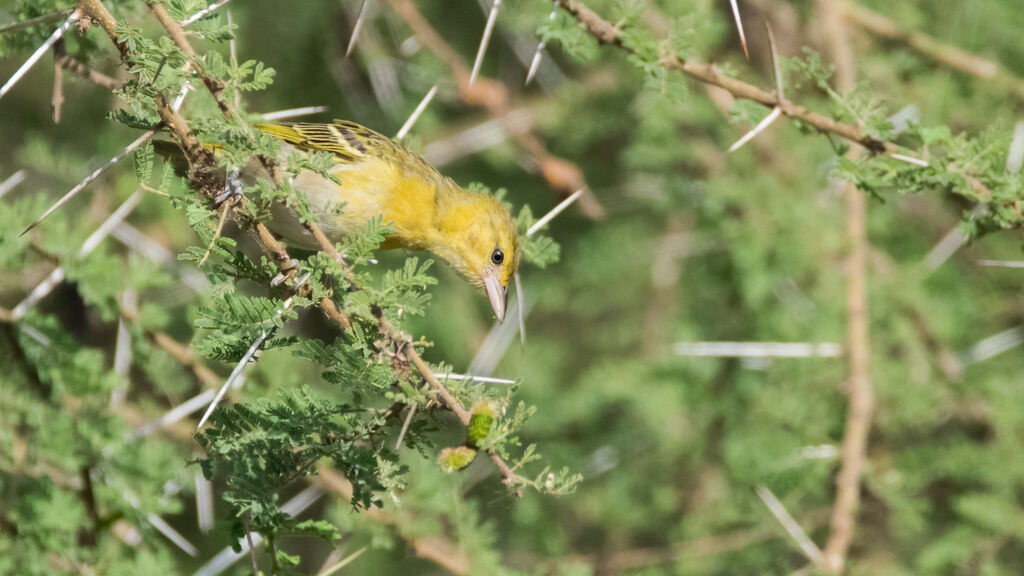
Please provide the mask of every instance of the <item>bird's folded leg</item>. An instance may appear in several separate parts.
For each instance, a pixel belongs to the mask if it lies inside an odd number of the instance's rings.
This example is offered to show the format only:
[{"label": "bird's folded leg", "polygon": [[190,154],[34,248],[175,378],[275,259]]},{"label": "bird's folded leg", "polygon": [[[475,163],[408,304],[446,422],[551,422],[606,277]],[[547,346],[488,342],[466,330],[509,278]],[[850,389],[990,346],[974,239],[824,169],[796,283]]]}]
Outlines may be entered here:
[{"label": "bird's folded leg", "polygon": [[220,207],[227,199],[232,199],[232,203],[236,202],[244,195],[244,185],[241,180],[239,171],[236,167],[228,172],[223,192],[213,199],[216,207]]},{"label": "bird's folded leg", "polygon": [[[298,268],[300,262],[296,259],[292,259],[288,262],[281,266],[279,274],[272,279],[270,283],[272,287],[277,287],[293,276],[293,271]],[[298,284],[297,286],[302,284]]]}]

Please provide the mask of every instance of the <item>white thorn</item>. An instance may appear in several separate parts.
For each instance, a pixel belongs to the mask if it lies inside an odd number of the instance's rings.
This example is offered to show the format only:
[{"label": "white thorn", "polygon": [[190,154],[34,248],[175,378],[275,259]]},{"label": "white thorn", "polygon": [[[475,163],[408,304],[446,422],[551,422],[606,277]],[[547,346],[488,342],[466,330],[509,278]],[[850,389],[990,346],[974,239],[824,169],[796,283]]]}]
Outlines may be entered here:
[{"label": "white thorn", "polygon": [[[542,58],[543,51],[546,44],[543,40],[539,41],[534,55],[531,62],[525,82],[525,86],[530,84],[539,68]],[[552,21],[556,18],[558,9],[558,3],[557,0],[553,3],[553,8],[548,17],[548,21]]]},{"label": "white thorn", "polygon": [[[268,337],[272,331],[263,330],[260,335],[255,340],[237,364],[225,382],[218,391],[210,405],[200,420],[196,428],[196,431],[200,430],[209,418],[232,384],[239,376],[243,369],[256,354],[259,348]],[[294,297],[290,297],[285,300],[280,308],[276,312],[274,318],[279,318],[290,308],[294,301]],[[309,279],[311,275],[307,274],[296,282],[292,288],[296,290],[305,283]]]},{"label": "white thorn", "polygon": [[[101,224],[101,226],[88,237],[78,251],[78,257],[87,256],[111,231],[114,227],[130,213],[141,200],[142,196],[142,190],[138,190],[130,197]],[[34,288],[30,294],[12,310],[11,318],[16,321],[22,318],[30,308],[51,292],[64,278],[64,268],[59,266],[42,282]]]},{"label": "white thorn", "polygon": [[767,116],[751,130],[729,148],[726,152],[733,152],[741,147],[751,140],[765,129],[781,115],[781,109],[777,107],[772,110],[772,112]]},{"label": "white thorn", "polygon": [[208,533],[213,529],[215,521],[214,516],[214,499],[212,483],[203,475],[202,471],[197,469],[195,474],[196,502],[198,529],[204,534]]},{"label": "white thorn", "polygon": [[346,49],[345,58],[349,57],[355,46],[358,37],[364,22],[368,6],[372,0],[363,0],[357,19],[353,27],[349,42]]},{"label": "white thorn", "polygon": [[753,342],[679,342],[674,344],[674,354],[682,356],[708,357],[759,358],[807,358],[816,357],[821,358],[842,356],[843,350],[841,344],[828,342],[818,343]]},{"label": "white thorn", "polygon": [[987,260],[980,260],[976,263],[981,266],[993,267],[1016,268],[1024,268],[1024,261]]},{"label": "white thorn", "polygon": [[198,549],[183,536],[160,517],[155,514],[149,513],[147,517],[148,522],[169,540],[191,557],[198,557]]},{"label": "white thorn", "polygon": [[909,163],[915,165],[923,167],[928,167],[929,163],[925,160],[909,156],[896,153],[891,153],[888,155],[894,159]]},{"label": "white thorn", "polygon": [[484,31],[469,81],[469,86],[472,86],[478,75],[491,37],[501,3],[501,0],[494,0]]},{"label": "white thorn", "polygon": [[1024,163],[1024,121],[1018,121],[1015,126],[1013,139],[1009,148],[1006,164],[1007,171],[1012,174],[1017,174]]},{"label": "white thorn", "polygon": [[65,21],[62,25],[55,30],[51,35],[23,64],[0,89],[0,98],[2,98],[38,61],[64,34],[81,16],[81,12],[76,9]]},{"label": "white thorn", "polygon": [[471,374],[445,373],[434,374],[438,380],[457,380],[455,381],[469,380],[476,382],[499,384],[511,385],[515,384],[515,380],[480,376],[475,376]]},{"label": "white thorn", "polygon": [[180,22],[181,27],[185,27],[206,16],[230,1],[231,0],[220,0],[197,12],[188,18]]},{"label": "white thorn", "polygon": [[317,575],[319,576],[331,576],[355,560],[365,552],[368,548],[368,546],[363,546],[363,547],[337,563],[325,571]]},{"label": "white thorn", "polygon": [[51,206],[21,233],[24,234],[33,229],[47,217],[74,197],[79,192],[95,180],[107,170],[152,137],[156,133],[153,131],[147,131],[140,136],[111,159],[94,171]]},{"label": "white thorn", "polygon": [[327,111],[329,107],[323,106],[310,106],[304,107],[288,109],[266,113],[261,115],[261,119],[265,121],[274,121],[296,117],[321,113]]},{"label": "white thorn", "polygon": [[[195,572],[193,576],[215,576],[226,570],[233,564],[239,560],[249,556],[249,549],[248,542],[244,540],[240,543],[241,550],[237,553],[230,546],[220,552]],[[297,516],[315,503],[325,494],[324,490],[317,485],[311,485],[283,505],[280,511],[291,517]],[[259,546],[262,542],[262,536],[257,533],[252,535],[253,546]]]},{"label": "white thorn", "polygon": [[730,2],[735,21],[743,49],[747,59],[749,60],[749,54],[748,50],[743,26],[738,6],[736,0],[730,0]]},{"label": "white thorn", "polygon": [[807,535],[797,522],[788,512],[783,505],[768,488],[760,484],[756,489],[757,494],[804,553],[815,565],[821,565],[823,558],[822,552]]},{"label": "white thorn", "polygon": [[584,189],[579,189],[555,207],[536,222],[528,229],[525,235],[527,238],[532,236],[573,203],[584,193]]},{"label": "white thorn", "polygon": [[19,170],[2,182],[0,182],[0,198],[1,198],[24,181],[27,176],[26,170]]},{"label": "white thorn", "polygon": [[403,140],[430,103],[438,91],[439,83],[435,83],[418,105],[410,116],[397,133],[394,139],[399,140]]}]

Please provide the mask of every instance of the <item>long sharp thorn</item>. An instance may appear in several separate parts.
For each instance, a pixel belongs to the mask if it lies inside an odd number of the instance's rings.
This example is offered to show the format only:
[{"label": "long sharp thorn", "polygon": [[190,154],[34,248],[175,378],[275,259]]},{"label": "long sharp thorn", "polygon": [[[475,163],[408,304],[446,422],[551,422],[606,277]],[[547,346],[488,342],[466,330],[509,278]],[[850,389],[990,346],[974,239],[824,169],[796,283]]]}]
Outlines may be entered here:
[{"label": "long sharp thorn", "polygon": [[96,179],[108,169],[144,143],[154,135],[154,131],[147,131],[111,159],[88,176],[49,208],[22,232],[19,236],[22,236],[30,231],[51,214],[67,202],[88,185]]},{"label": "long sharp thorn", "polygon": [[358,37],[364,22],[368,6],[372,0],[363,0],[357,19],[353,27],[349,42],[346,49],[345,58],[347,59],[353,51]]},{"label": "long sharp thorn", "polygon": [[527,230],[525,236],[530,237],[541,229],[555,217],[567,208],[574,202],[584,193],[585,189],[580,189],[575,192],[542,217]]},{"label": "long sharp thorn", "polygon": [[430,103],[438,91],[439,83],[435,83],[422,100],[395,136],[395,140],[401,140],[406,137],[408,133]]},{"label": "long sharp thorn", "polygon": [[[530,65],[525,83],[526,86],[530,84],[539,68],[542,58],[544,48],[546,44],[544,40],[540,40]],[[552,21],[556,18],[558,10],[558,2],[555,1],[551,12],[548,17],[548,21]]]},{"label": "long sharp thorn", "polygon": [[231,0],[220,0],[197,12],[188,18],[180,22],[181,27],[186,27],[211,13]]},{"label": "long sharp thorn", "polygon": [[532,59],[525,82],[525,85],[529,85],[532,81],[539,67],[542,57],[545,43],[542,41],[538,43],[537,49]]},{"label": "long sharp thorn", "polygon": [[26,179],[27,175],[26,170],[19,170],[9,177],[0,183],[0,198],[19,185]]},{"label": "long sharp thorn", "polygon": [[729,148],[727,152],[733,152],[741,147],[748,142],[765,129],[781,115],[781,109],[776,106],[769,115],[765,117],[762,121],[735,143]]},{"label": "long sharp thorn", "polygon": [[264,330],[259,337],[252,344],[243,357],[236,365],[226,381],[220,388],[196,427],[196,431],[200,430],[209,418],[226,393],[229,388],[241,373],[244,368],[257,352],[261,344],[265,341],[269,334]]},{"label": "long sharp thorn", "polygon": [[749,54],[742,22],[738,6],[736,0],[730,0],[731,6],[738,32],[746,58],[749,60]]},{"label": "long sharp thorn", "polygon": [[[83,257],[91,253],[100,243],[135,207],[142,199],[142,190],[138,190],[123,203],[87,238],[78,251],[78,256]],[[64,268],[61,266],[54,269],[46,279],[35,287],[30,294],[11,311],[11,318],[16,321],[23,317],[28,311],[33,306],[52,291],[64,278]]]},{"label": "long sharp thorn", "polygon": [[55,30],[51,35],[25,62],[10,78],[0,89],[0,98],[2,98],[42,57],[64,34],[81,16],[81,12],[76,9],[65,21],[62,25]]},{"label": "long sharp thorn", "polygon": [[368,548],[368,546],[364,546],[352,554],[342,560],[327,570],[317,576],[331,576],[355,560],[365,552]]},{"label": "long sharp thorn", "polygon": [[981,266],[1012,268],[1024,268],[1024,261],[989,260],[978,260],[977,264]]},{"label": "long sharp thorn", "polygon": [[494,0],[484,31],[468,84],[472,86],[478,76],[496,21],[499,9],[501,4],[501,0]]},{"label": "long sharp thorn", "polygon": [[261,119],[265,121],[274,121],[301,116],[316,114],[328,111],[328,107],[324,106],[309,106],[305,107],[288,109],[262,114]]}]

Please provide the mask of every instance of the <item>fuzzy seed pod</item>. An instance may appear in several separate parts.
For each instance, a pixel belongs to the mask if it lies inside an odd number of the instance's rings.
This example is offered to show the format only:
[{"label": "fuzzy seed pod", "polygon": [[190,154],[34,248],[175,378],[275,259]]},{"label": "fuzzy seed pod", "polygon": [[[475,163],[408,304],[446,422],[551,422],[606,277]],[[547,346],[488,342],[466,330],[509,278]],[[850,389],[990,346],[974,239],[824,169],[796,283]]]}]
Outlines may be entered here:
[{"label": "fuzzy seed pod", "polygon": [[438,462],[444,472],[450,473],[466,468],[475,458],[476,454],[476,450],[466,446],[461,446],[453,448],[446,448],[442,450],[438,458]]},{"label": "fuzzy seed pod", "polygon": [[476,448],[485,439],[490,432],[496,415],[496,409],[493,403],[488,400],[482,400],[473,406],[470,422],[468,428],[468,436],[467,445]]}]

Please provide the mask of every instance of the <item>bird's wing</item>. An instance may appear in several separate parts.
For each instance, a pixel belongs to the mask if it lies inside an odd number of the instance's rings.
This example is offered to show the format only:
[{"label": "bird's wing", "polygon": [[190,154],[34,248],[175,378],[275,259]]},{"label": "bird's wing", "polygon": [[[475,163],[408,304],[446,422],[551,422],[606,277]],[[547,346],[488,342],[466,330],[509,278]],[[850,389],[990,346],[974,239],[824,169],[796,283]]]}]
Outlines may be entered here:
[{"label": "bird's wing", "polygon": [[402,145],[375,131],[353,122],[342,120],[336,120],[331,123],[266,123],[254,124],[258,129],[300,149],[308,151],[325,151],[334,154],[340,164],[355,164],[368,160],[381,160],[390,165],[399,167],[408,174],[416,176],[433,184],[444,178],[420,157]]},{"label": "bird's wing", "polygon": [[381,134],[352,122],[338,120],[332,123],[319,124],[307,123],[261,123],[255,125],[258,129],[298,148],[309,151],[325,151],[334,154],[338,162],[348,164],[357,163],[369,155],[380,156],[384,148],[393,154],[396,145]]}]

